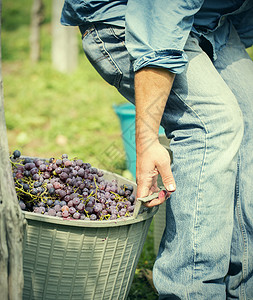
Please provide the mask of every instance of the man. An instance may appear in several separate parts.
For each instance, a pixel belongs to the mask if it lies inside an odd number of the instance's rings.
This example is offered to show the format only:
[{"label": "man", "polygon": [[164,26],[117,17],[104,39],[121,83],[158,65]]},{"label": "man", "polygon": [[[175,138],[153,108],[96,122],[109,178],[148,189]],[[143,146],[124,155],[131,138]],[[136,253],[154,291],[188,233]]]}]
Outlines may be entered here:
[{"label": "man", "polygon": [[[208,0],[177,0],[173,1],[131,0],[97,1],[65,0],[61,21],[65,25],[79,26],[82,36],[84,53],[103,78],[116,87],[123,96],[136,105],[136,152],[137,156],[136,175],[138,188],[137,196],[145,196],[157,190],[157,174],[160,173],[167,192],[166,197],[150,200],[149,207],[162,203],[167,197],[171,197],[166,203],[166,226],[153,272],[154,282],[161,299],[253,299],[253,198],[251,193],[253,176],[253,123],[253,64],[244,48],[253,45],[253,0],[220,1]],[[173,153],[173,162],[170,169],[170,159],[168,153],[158,142],[158,133],[160,122],[171,141],[170,147]]]}]

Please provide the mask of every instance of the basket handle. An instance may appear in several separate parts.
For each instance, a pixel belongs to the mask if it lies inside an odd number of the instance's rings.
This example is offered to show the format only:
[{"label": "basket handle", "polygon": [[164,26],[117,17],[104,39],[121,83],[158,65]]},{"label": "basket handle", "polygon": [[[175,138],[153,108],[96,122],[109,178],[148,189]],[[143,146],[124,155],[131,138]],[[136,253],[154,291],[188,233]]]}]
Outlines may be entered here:
[{"label": "basket handle", "polygon": [[136,218],[138,215],[141,207],[143,203],[145,203],[152,200],[156,198],[158,198],[159,192],[161,191],[154,193],[151,195],[145,197],[141,197],[137,198],[135,205],[134,211],[133,214],[133,218]]}]

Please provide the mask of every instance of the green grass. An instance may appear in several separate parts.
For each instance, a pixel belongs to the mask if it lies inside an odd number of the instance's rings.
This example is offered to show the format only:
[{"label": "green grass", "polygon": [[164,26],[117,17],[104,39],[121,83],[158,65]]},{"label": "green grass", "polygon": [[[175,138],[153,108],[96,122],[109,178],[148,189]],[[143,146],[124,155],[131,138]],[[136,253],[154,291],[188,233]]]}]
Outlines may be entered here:
[{"label": "green grass", "polygon": [[[41,60],[36,64],[32,64],[29,59],[29,39],[30,11],[32,0],[7,1],[3,0],[2,7],[2,72],[4,84],[4,103],[9,147],[10,151],[18,149],[25,155],[39,157],[56,157],[66,152],[71,157],[78,157],[91,164],[123,175],[127,177],[131,177],[127,171],[119,121],[112,107],[113,105],[127,102],[115,89],[103,81],[86,59],[79,43],[79,61],[78,68],[70,74],[62,74],[53,68],[51,62],[51,27],[50,23],[51,11],[51,1],[45,0],[45,16],[41,32]],[[142,274],[141,269],[146,268],[151,269],[155,259],[153,248],[153,224],[152,222],[138,265],[129,296],[129,299],[157,299],[157,296]],[[108,150],[115,146],[119,151],[120,155],[108,156]]]}]

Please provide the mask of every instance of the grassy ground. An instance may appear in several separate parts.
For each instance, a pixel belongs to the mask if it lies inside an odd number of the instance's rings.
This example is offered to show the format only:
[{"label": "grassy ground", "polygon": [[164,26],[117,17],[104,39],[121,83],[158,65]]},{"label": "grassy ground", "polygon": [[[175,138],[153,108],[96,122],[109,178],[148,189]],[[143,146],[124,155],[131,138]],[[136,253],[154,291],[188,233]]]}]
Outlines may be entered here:
[{"label": "grassy ground", "polygon": [[[113,110],[113,104],[118,104],[126,102],[117,91],[102,80],[89,63],[83,54],[80,43],[78,68],[70,74],[63,74],[55,70],[51,64],[51,27],[50,23],[51,11],[51,1],[45,0],[45,19],[42,25],[41,38],[41,60],[36,65],[30,63],[29,56],[29,29],[31,0],[8,1],[3,0],[2,7],[2,65],[3,69],[5,113],[10,152],[18,148],[24,155],[40,157],[59,156],[63,153],[67,153],[72,157],[76,156],[93,165],[102,168],[121,174],[127,177],[131,177],[127,171],[119,121]],[[151,269],[155,258],[153,251],[153,222],[152,224],[140,258],[129,296],[129,299],[157,299],[157,296],[143,275],[141,269]],[[108,156],[108,150],[111,146],[116,147],[121,155]]]}]

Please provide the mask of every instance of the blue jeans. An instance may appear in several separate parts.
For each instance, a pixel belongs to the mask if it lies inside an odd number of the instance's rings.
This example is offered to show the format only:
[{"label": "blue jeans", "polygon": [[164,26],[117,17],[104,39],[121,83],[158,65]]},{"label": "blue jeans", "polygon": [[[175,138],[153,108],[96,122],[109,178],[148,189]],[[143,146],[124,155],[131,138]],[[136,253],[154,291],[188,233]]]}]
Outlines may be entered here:
[{"label": "blue jeans", "polygon": [[[167,136],[171,141],[170,147],[173,153],[172,171],[176,180],[177,190],[166,203],[166,226],[153,270],[154,283],[161,299],[205,299],[209,300],[242,299],[253,299],[253,157],[253,63],[247,54],[237,35],[236,31],[232,30],[228,43],[218,54],[217,60],[213,63],[208,55],[209,51],[200,45],[200,40],[190,34],[185,47],[189,60],[186,70],[176,77],[161,120]],[[124,42],[124,29],[100,24],[90,27],[83,35],[83,49],[88,59],[105,80],[116,87],[125,98],[134,103],[134,75]]]}]

